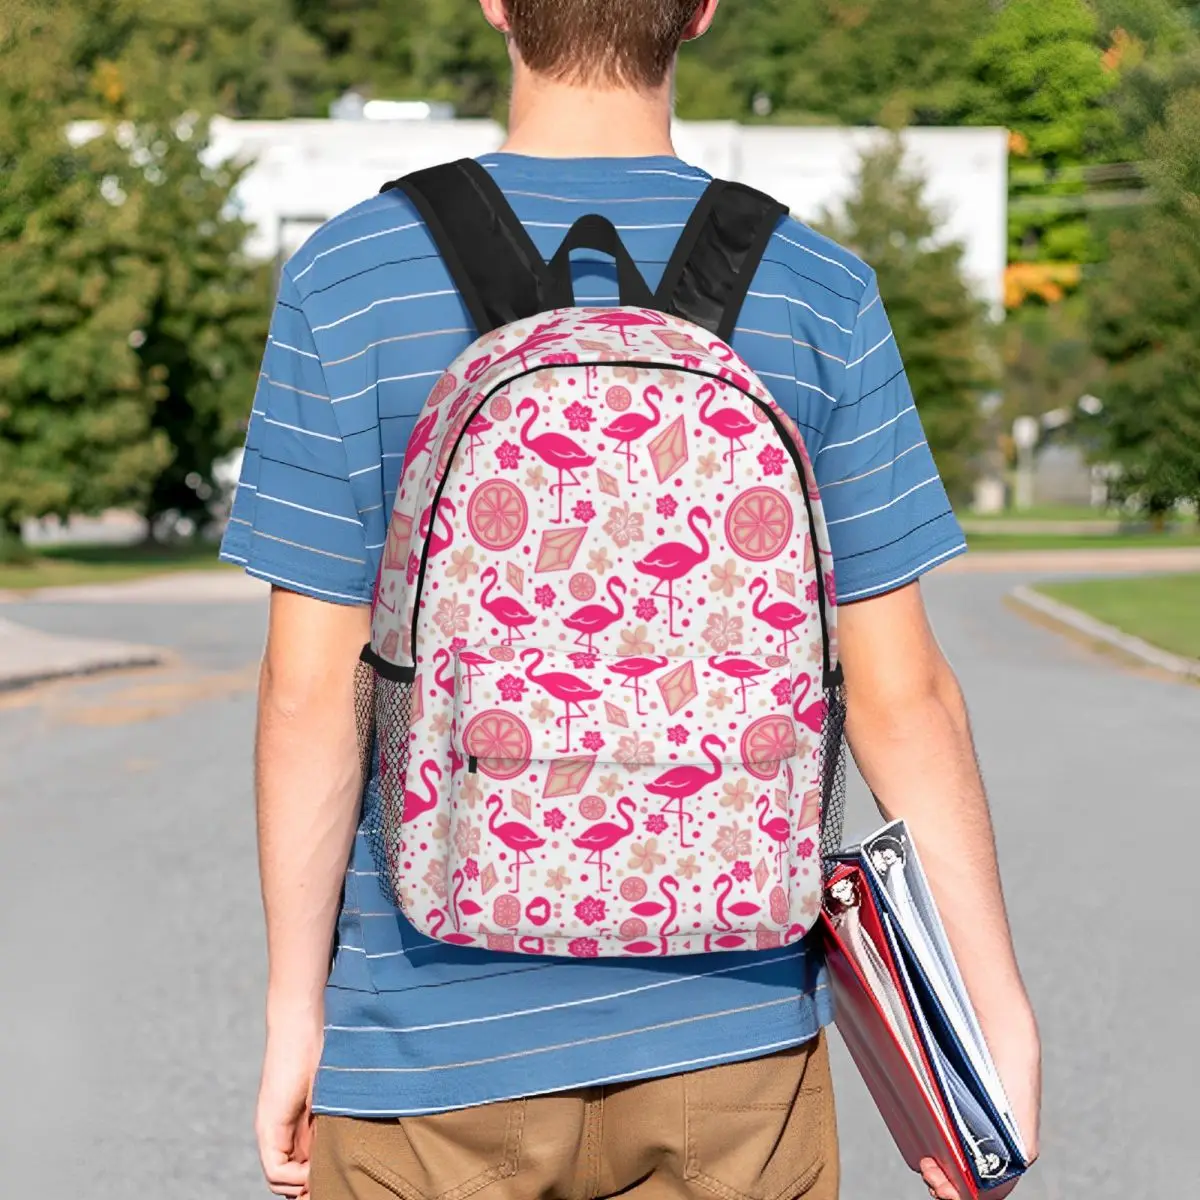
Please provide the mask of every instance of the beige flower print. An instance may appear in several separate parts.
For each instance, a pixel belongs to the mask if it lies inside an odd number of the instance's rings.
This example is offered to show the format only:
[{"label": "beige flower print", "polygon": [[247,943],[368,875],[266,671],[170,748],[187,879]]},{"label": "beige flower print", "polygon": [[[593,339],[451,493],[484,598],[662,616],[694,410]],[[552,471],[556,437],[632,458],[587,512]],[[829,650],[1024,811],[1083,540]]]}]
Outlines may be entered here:
[{"label": "beige flower print", "polygon": [[470,808],[474,808],[482,798],[482,790],[477,775],[468,774],[460,788],[460,796]]},{"label": "beige flower print", "polygon": [[464,633],[468,631],[469,607],[464,604],[459,604],[457,595],[439,600],[434,619],[435,626],[448,638],[453,637],[457,633]]},{"label": "beige flower print", "polygon": [[537,491],[547,485],[548,481],[543,468],[540,464],[527,468],[525,475],[525,487],[532,490]]},{"label": "beige flower print", "polygon": [[723,786],[720,802],[723,807],[728,807],[739,813],[743,811],[746,805],[753,802],[753,798],[749,783],[745,778],[739,778],[733,782],[726,782]]},{"label": "beige flower print", "polygon": [[464,549],[451,551],[451,563],[446,573],[458,583],[466,583],[471,577],[479,572],[479,565],[474,560],[475,546],[469,546]]},{"label": "beige flower print", "polygon": [[718,833],[712,844],[712,850],[728,862],[747,857],[751,854],[751,834],[749,830],[736,825],[723,825],[718,828]]},{"label": "beige flower print", "polygon": [[454,841],[459,857],[463,859],[479,853],[480,847],[480,830],[470,819],[465,819],[458,822],[454,834]]},{"label": "beige flower print", "polygon": [[721,471],[721,465],[717,453],[713,451],[700,455],[697,461],[697,470],[701,477],[706,479],[714,477]]},{"label": "beige flower print", "polygon": [[735,560],[731,558],[723,564],[714,564],[711,568],[711,578],[709,582],[710,589],[714,592],[718,592],[728,598],[733,596],[738,589],[744,584],[745,580],[738,572]]},{"label": "beige flower print", "polygon": [[449,837],[450,823],[449,817],[446,813],[440,812],[436,815],[435,826],[433,833],[434,840],[444,841]]},{"label": "beige flower print", "polygon": [[553,715],[553,711],[549,701],[542,699],[537,699],[530,706],[529,712],[532,719],[540,723],[544,723],[550,720]]},{"label": "beige flower print", "polygon": [[620,789],[621,784],[619,775],[612,773],[600,777],[597,786],[599,792],[603,795],[610,797],[614,796]]},{"label": "beige flower print", "polygon": [[725,706],[732,702],[732,698],[727,691],[725,687],[720,687],[710,692],[708,700],[708,704],[719,711],[723,710]]},{"label": "beige flower print", "polygon": [[630,770],[634,770],[639,766],[655,762],[655,752],[653,742],[640,740],[636,735],[620,736],[613,758]]},{"label": "beige flower print", "polygon": [[701,872],[701,866],[697,863],[694,855],[677,858],[675,873],[682,879],[689,880]]},{"label": "beige flower print", "polygon": [[635,656],[651,654],[655,648],[648,638],[649,629],[647,624],[640,624],[635,627],[623,629],[620,634],[618,650],[618,656]]},{"label": "beige flower print", "polygon": [[439,898],[444,900],[447,894],[446,879],[446,869],[444,859],[434,859],[430,863],[423,877],[423,881]]},{"label": "beige flower print", "polygon": [[567,887],[571,881],[566,869],[560,866],[547,871],[545,882],[547,887],[557,890],[561,890]]},{"label": "beige flower print", "polygon": [[588,561],[588,569],[602,576],[613,564],[608,558],[607,548],[603,547],[597,550],[593,550],[589,552]]},{"label": "beige flower print", "polygon": [[444,711],[440,711],[433,716],[430,722],[430,727],[433,733],[439,737],[443,736],[449,731],[450,725],[450,719]]},{"label": "beige flower print", "polygon": [[659,867],[665,865],[666,861],[665,855],[659,852],[657,838],[650,837],[643,843],[635,842],[631,845],[628,865],[631,870],[639,870],[651,875]]},{"label": "beige flower print", "polygon": [[719,612],[709,612],[706,627],[701,636],[703,640],[707,641],[714,651],[721,652],[743,643],[743,617],[731,615],[727,607],[723,607]]},{"label": "beige flower print", "polygon": [[609,517],[602,529],[608,534],[616,545],[623,548],[631,543],[644,540],[643,517],[642,512],[633,512],[627,502],[617,506],[611,506]]}]

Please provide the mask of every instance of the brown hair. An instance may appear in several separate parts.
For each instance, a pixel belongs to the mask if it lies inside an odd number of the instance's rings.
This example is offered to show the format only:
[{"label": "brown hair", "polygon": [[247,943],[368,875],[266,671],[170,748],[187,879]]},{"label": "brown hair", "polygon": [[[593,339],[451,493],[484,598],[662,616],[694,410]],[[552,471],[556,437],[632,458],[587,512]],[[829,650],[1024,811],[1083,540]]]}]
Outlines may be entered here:
[{"label": "brown hair", "polygon": [[662,85],[680,45],[685,29],[699,7],[700,0],[508,0],[507,6],[512,38],[526,65],[535,72],[565,81],[606,83],[650,89]]}]

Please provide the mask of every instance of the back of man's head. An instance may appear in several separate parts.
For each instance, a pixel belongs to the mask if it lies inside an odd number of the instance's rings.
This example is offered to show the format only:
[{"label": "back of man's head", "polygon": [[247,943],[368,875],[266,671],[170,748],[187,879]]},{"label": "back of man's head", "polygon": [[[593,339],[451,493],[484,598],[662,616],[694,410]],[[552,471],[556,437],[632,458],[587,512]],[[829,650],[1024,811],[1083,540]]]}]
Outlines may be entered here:
[{"label": "back of man's head", "polygon": [[656,89],[664,83],[686,31],[703,0],[508,0],[507,10],[511,36],[524,63],[531,71],[563,82],[644,89]]}]

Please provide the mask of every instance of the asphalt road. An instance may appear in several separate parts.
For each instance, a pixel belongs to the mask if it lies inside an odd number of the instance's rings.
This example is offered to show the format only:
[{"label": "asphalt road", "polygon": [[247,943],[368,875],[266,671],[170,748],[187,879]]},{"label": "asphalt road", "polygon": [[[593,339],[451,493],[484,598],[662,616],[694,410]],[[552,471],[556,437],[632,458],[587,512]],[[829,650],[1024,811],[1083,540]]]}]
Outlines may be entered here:
[{"label": "asphalt road", "polygon": [[[179,662],[162,670],[50,687],[0,701],[0,1195],[45,1200],[263,1196],[249,1130],[261,1030],[263,951],[255,876],[249,768],[254,668],[264,629],[259,603],[196,605],[9,605],[4,615],[36,627],[170,646]],[[1194,1193],[1195,1084],[1200,1072],[1200,961],[1193,938],[1200,891],[1187,833],[1200,781],[1200,689],[1127,671],[1024,622],[1001,603],[1011,578],[949,573],[926,587],[937,629],[967,691],[994,806],[1009,899],[1021,957],[1044,1029],[1047,1086],[1043,1162],[1017,1193],[1033,1200],[1110,1200]],[[872,1200],[926,1195],[903,1167],[844,1053],[837,1049],[845,1197]],[[851,805],[850,831],[866,832],[875,816],[860,792]]]}]

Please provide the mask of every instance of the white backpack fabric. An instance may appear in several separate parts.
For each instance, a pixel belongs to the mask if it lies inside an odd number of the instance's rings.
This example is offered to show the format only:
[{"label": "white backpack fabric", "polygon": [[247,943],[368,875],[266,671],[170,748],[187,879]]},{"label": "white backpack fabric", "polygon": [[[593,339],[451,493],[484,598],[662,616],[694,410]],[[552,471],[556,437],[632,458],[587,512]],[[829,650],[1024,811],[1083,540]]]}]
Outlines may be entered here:
[{"label": "white backpack fabric", "polygon": [[[489,177],[475,163],[457,163],[399,181],[426,220],[483,336],[453,363],[429,396],[408,448],[376,588],[368,648],[377,775],[366,814],[380,870],[409,921],[432,938],[497,951],[582,957],[667,955],[777,947],[803,936],[820,911],[823,855],[840,837],[843,720],[831,557],[818,492],[800,432],[725,340],[781,209],[750,189],[715,183],[690,222],[657,296],[649,296],[610,224],[592,216],[577,225],[552,263],[544,264]],[[581,243],[615,255],[625,304],[607,310],[572,305],[568,255]]]}]

